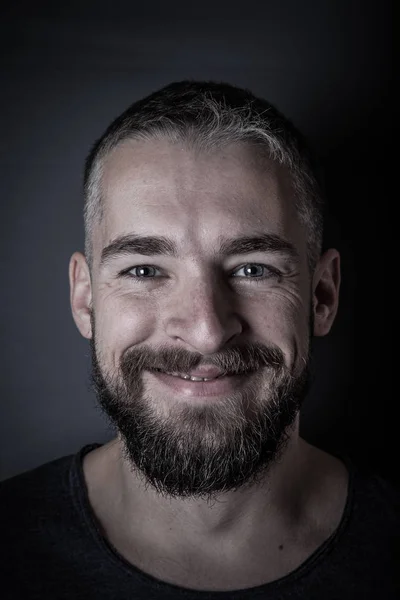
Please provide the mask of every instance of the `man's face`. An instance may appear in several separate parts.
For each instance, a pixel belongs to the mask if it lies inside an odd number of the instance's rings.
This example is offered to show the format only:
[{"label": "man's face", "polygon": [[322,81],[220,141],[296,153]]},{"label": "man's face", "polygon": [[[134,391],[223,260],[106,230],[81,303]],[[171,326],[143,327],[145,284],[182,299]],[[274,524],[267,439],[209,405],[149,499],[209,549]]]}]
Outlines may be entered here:
[{"label": "man's face", "polygon": [[[140,142],[126,141],[106,160],[102,189],[105,200],[105,214],[93,237],[92,308],[91,312],[93,379],[101,406],[117,428],[130,466],[160,493],[172,497],[208,497],[254,483],[277,459],[287,443],[287,432],[296,425],[298,412],[307,390],[312,313],[306,251],[306,235],[295,214],[288,174],[274,163],[258,163],[248,145],[233,145],[206,157],[165,141]],[[153,369],[179,373],[191,371],[199,365],[213,365],[230,374],[225,378],[226,390],[218,395],[201,395],[208,385],[182,381],[172,376],[162,379]],[[126,238],[111,246],[119,237],[132,235],[169,237],[176,246],[177,256],[133,254]],[[255,250],[247,254],[218,255],[221,241],[269,233],[273,242],[269,250]]]}]

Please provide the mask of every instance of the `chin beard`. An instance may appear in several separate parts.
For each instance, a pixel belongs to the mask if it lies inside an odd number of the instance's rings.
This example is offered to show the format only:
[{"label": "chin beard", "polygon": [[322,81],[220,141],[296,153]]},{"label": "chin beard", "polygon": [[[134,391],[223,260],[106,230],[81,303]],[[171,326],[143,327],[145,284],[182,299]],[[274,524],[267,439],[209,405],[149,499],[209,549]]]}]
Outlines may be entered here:
[{"label": "chin beard", "polygon": [[[285,365],[283,353],[277,347],[251,346],[251,353],[260,366],[269,367],[257,373],[240,390],[224,398],[191,406],[187,399],[168,405],[158,393],[145,392],[143,382],[143,357],[149,351],[132,349],[123,355],[118,373],[114,376],[106,375],[100,367],[95,342],[90,339],[92,360],[92,384],[101,408],[120,434],[124,456],[131,470],[143,483],[146,488],[150,486],[159,494],[167,498],[191,498],[215,500],[219,494],[255,485],[265,478],[268,471],[280,458],[289,441],[291,432],[310,385],[310,354],[300,375],[294,376]],[[243,356],[244,349],[238,346],[236,355]]]}]

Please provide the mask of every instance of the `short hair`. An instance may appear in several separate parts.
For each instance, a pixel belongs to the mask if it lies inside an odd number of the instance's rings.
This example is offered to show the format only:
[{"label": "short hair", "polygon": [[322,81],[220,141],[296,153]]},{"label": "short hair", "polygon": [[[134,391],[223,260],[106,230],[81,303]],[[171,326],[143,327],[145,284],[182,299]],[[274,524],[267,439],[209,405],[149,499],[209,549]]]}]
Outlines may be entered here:
[{"label": "short hair", "polygon": [[314,161],[303,137],[290,121],[267,101],[254,95],[251,91],[223,82],[185,80],[174,82],[135,102],[109,125],[104,134],[94,144],[86,160],[84,176],[84,200],[85,256],[91,269],[93,260],[92,247],[93,230],[96,223],[100,221],[104,213],[104,200],[102,196],[101,183],[104,162],[112,150],[125,139],[147,140],[166,139],[172,142],[181,142],[193,149],[205,152],[220,148],[228,144],[245,142],[249,143],[262,155],[287,167],[291,177],[294,204],[300,221],[307,230],[307,251],[309,268],[312,273],[322,251],[324,198]]}]

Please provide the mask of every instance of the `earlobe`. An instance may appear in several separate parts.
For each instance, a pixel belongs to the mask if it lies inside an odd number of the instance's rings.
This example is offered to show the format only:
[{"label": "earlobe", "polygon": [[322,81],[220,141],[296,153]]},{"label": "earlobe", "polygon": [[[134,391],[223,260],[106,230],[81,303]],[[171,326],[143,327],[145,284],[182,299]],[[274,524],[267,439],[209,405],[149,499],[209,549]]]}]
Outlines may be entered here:
[{"label": "earlobe", "polygon": [[329,333],[335,319],[338,309],[340,282],[341,278],[340,273],[340,256],[338,250],[332,249],[326,251],[320,259],[315,271],[313,281],[313,299],[314,321],[314,336],[323,336]]},{"label": "earlobe", "polygon": [[69,268],[70,296],[71,309],[75,323],[82,336],[88,339],[92,337],[91,319],[92,293],[90,271],[83,253],[75,252],[70,259]]}]

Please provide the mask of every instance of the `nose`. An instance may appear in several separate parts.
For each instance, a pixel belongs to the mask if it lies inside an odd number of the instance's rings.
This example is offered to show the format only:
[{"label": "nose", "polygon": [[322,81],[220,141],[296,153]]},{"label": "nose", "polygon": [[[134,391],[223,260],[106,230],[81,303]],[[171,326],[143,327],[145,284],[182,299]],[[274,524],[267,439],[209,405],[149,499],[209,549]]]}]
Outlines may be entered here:
[{"label": "nose", "polygon": [[212,354],[219,351],[233,338],[241,333],[243,329],[243,322],[235,309],[232,292],[222,285],[211,281],[206,282],[199,277],[196,281],[192,281],[186,285],[184,290],[180,290],[180,294],[172,300],[164,315],[164,324],[166,333],[170,338],[179,339],[194,350],[203,354]]}]

